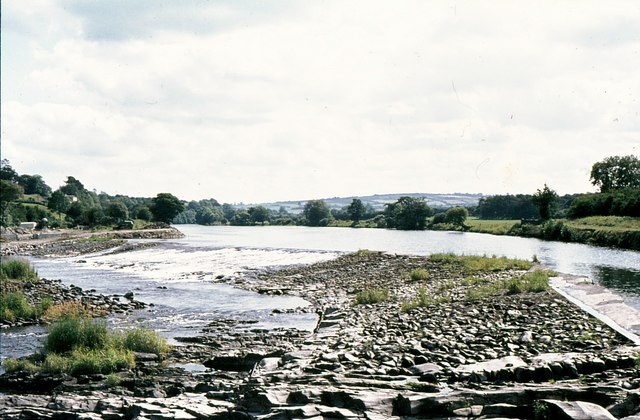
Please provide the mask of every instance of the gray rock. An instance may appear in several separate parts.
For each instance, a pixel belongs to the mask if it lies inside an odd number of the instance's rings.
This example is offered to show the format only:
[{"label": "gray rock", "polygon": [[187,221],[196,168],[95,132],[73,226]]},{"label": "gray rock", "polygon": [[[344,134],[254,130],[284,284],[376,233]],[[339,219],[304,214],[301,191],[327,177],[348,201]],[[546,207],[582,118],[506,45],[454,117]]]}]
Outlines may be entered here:
[{"label": "gray rock", "polygon": [[606,409],[596,404],[580,401],[568,401],[548,400],[546,399],[541,401],[545,404],[549,418],[561,420],[567,419],[576,420],[617,420]]}]

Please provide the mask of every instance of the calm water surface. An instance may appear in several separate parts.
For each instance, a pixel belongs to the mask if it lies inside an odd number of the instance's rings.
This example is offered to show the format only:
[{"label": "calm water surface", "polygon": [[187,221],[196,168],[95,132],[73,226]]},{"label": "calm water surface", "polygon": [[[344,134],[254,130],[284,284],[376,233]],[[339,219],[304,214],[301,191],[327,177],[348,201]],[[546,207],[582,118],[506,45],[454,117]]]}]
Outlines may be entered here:
[{"label": "calm water surface", "polygon": [[[158,247],[117,254],[99,254],[72,258],[50,259],[32,259],[41,277],[60,279],[65,283],[107,294],[123,294],[132,290],[137,300],[155,304],[153,308],[135,313],[133,317],[110,317],[109,322],[117,328],[141,325],[159,330],[168,338],[200,334],[203,327],[215,318],[232,318],[257,322],[251,328],[295,327],[310,330],[315,326],[316,314],[275,314],[273,309],[287,309],[308,306],[307,302],[297,297],[260,295],[214,282],[217,276],[241,276],[249,271],[292,264],[308,264],[334,258],[343,253],[364,249],[419,255],[446,252],[471,255],[495,255],[531,259],[534,255],[543,263],[561,272],[588,276],[604,286],[622,293],[633,306],[640,307],[640,253],[579,244],[569,244],[532,239],[481,234],[425,231],[400,231],[373,229],[287,227],[208,227],[193,225],[177,225],[186,238],[161,241]],[[1,332],[0,353],[2,358],[31,354],[47,332],[42,327],[30,327]]]}]

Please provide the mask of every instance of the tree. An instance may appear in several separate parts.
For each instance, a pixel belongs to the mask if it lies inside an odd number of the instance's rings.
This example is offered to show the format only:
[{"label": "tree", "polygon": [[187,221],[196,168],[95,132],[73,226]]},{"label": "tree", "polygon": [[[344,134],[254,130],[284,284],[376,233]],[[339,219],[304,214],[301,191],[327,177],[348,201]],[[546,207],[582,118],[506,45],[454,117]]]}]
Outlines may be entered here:
[{"label": "tree", "polygon": [[240,210],[235,213],[235,215],[232,221],[231,220],[232,225],[239,226],[248,226],[252,224],[250,214],[245,210]]},{"label": "tree", "polygon": [[328,224],[328,220],[330,219],[331,215],[329,206],[322,200],[311,200],[307,202],[306,201],[303,211],[304,218],[306,219],[306,226],[319,226]]},{"label": "tree", "polygon": [[62,221],[61,213],[65,212],[69,207],[70,203],[64,192],[59,189],[53,192],[49,198],[47,206],[50,210],[57,212],[59,217],[60,221]]},{"label": "tree", "polygon": [[118,223],[119,223],[129,218],[129,213],[127,208],[124,203],[118,201],[110,203],[106,210],[106,214]]},{"label": "tree", "polygon": [[608,192],[612,190],[616,190],[630,188],[640,188],[640,160],[636,157],[632,155],[626,156],[612,156],[594,164],[591,171],[590,178],[592,184],[599,187],[601,192]]},{"label": "tree", "polygon": [[150,208],[155,220],[160,222],[169,223],[173,220],[173,218],[183,211],[184,205],[178,198],[169,193],[159,193],[156,197],[152,199],[152,204]]},{"label": "tree", "polygon": [[7,222],[7,210],[9,209],[9,205],[14,201],[18,199],[23,195],[23,191],[22,187],[14,183],[4,179],[0,180],[0,212],[1,210],[0,221],[2,226],[6,226]]},{"label": "tree", "polygon": [[347,208],[347,212],[348,212],[355,226],[360,220],[361,220],[365,213],[366,209],[364,205],[360,199],[354,198],[351,203]]},{"label": "tree", "polygon": [[40,195],[44,197],[48,197],[52,192],[50,187],[44,182],[43,178],[39,175],[22,175],[17,178],[17,183],[23,187],[25,194],[36,194]]},{"label": "tree", "polygon": [[0,162],[0,179],[3,180],[13,182],[17,181],[18,177],[18,173],[13,169],[7,159],[2,159]]},{"label": "tree", "polygon": [[255,207],[251,207],[248,211],[251,217],[252,223],[261,223],[263,226],[266,221],[269,221],[271,215],[269,210],[263,206],[257,206]]},{"label": "tree", "polygon": [[549,220],[551,217],[551,209],[555,201],[558,197],[557,193],[549,188],[545,183],[542,190],[538,189],[536,193],[532,197],[532,202],[537,206],[539,210],[540,218],[544,220]]},{"label": "tree", "polygon": [[385,204],[385,217],[388,227],[403,230],[421,230],[425,229],[427,223],[426,218],[432,214],[432,210],[426,203],[422,197],[418,198],[404,196],[399,198],[395,203]]},{"label": "tree", "polygon": [[58,188],[65,194],[79,197],[81,193],[85,191],[84,185],[78,180],[72,176],[68,176],[64,186]]},{"label": "tree", "polygon": [[449,209],[445,213],[445,221],[455,226],[460,227],[466,230],[467,228],[465,222],[468,216],[468,210],[463,207],[454,207]]},{"label": "tree", "polygon": [[136,211],[136,218],[139,219],[146,221],[150,221],[152,217],[152,214],[150,210],[147,206],[140,206]]}]

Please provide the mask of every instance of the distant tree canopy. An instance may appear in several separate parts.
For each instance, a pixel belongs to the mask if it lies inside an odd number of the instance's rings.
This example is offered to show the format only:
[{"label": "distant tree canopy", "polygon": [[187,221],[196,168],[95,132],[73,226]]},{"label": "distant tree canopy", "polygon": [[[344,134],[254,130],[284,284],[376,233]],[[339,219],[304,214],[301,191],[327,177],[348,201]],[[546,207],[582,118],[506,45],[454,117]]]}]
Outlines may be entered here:
[{"label": "distant tree canopy", "polygon": [[11,167],[10,162],[6,159],[2,159],[0,162],[0,179],[5,181],[16,182],[19,176],[17,172]]},{"label": "distant tree canopy", "polygon": [[364,216],[366,212],[366,208],[361,200],[357,198],[354,198],[347,208],[347,212],[349,213],[350,217],[354,224],[361,220]]},{"label": "distant tree canopy", "polygon": [[423,198],[405,197],[400,197],[396,202],[385,205],[385,216],[387,227],[402,230],[421,230],[425,229],[427,222],[427,218],[432,214],[432,210],[426,203]]},{"label": "distant tree canopy", "polygon": [[176,197],[169,193],[159,193],[156,197],[152,199],[152,204],[150,208],[155,220],[160,222],[169,223],[184,209],[184,204]]},{"label": "distant tree canopy", "polygon": [[532,197],[532,203],[538,207],[539,215],[542,220],[548,220],[551,218],[551,214],[552,208],[555,202],[558,198],[557,193],[545,184],[544,185],[543,189],[538,189]]},{"label": "distant tree canopy", "polygon": [[322,226],[328,224],[331,214],[329,206],[322,200],[309,200],[305,205],[303,210],[303,214],[306,221],[306,226]]},{"label": "distant tree canopy", "polygon": [[480,199],[477,210],[477,214],[480,219],[499,220],[530,219],[538,218],[539,213],[538,209],[531,199],[531,195],[507,195],[497,195],[489,197],[485,197]]},{"label": "distant tree canopy", "polygon": [[635,189],[615,190],[605,193],[586,194],[578,196],[572,203],[567,213],[567,217],[572,218],[579,218],[593,216],[623,216],[640,217],[640,188]]},{"label": "distant tree canopy", "polygon": [[248,212],[251,218],[252,224],[259,223],[264,225],[264,223],[269,221],[271,216],[270,211],[266,207],[262,206],[258,206],[249,208]]},{"label": "distant tree canopy", "polygon": [[444,214],[444,218],[446,222],[460,228],[467,229],[465,223],[469,213],[467,209],[463,207],[454,207],[447,210]]},{"label": "distant tree canopy", "polygon": [[632,155],[626,156],[612,156],[594,164],[591,171],[590,178],[592,184],[599,187],[601,192],[605,193],[610,191],[631,188],[640,188],[640,160],[636,157]]},{"label": "distant tree canopy", "polygon": [[52,191],[50,187],[48,186],[40,175],[20,175],[17,179],[17,183],[24,188],[24,193],[29,195],[36,194],[40,195],[46,198],[50,195]]},{"label": "distant tree canopy", "polygon": [[70,205],[69,199],[67,197],[62,191],[56,190],[50,195],[48,202],[48,208],[55,212],[58,212],[59,215],[64,212],[66,212]]},{"label": "distant tree canopy", "polygon": [[123,221],[129,218],[129,212],[125,204],[119,201],[115,201],[110,204],[109,205],[106,210],[106,214],[118,223]]}]

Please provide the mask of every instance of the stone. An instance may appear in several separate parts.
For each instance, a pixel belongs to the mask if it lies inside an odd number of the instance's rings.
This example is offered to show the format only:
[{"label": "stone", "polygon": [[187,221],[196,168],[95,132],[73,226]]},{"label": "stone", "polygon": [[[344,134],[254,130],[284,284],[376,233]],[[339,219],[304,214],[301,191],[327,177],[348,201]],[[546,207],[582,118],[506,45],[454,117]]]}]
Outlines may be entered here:
[{"label": "stone", "polygon": [[582,401],[562,401],[545,399],[541,401],[545,404],[549,418],[561,420],[567,419],[582,420],[617,420],[606,409],[596,404]]}]

